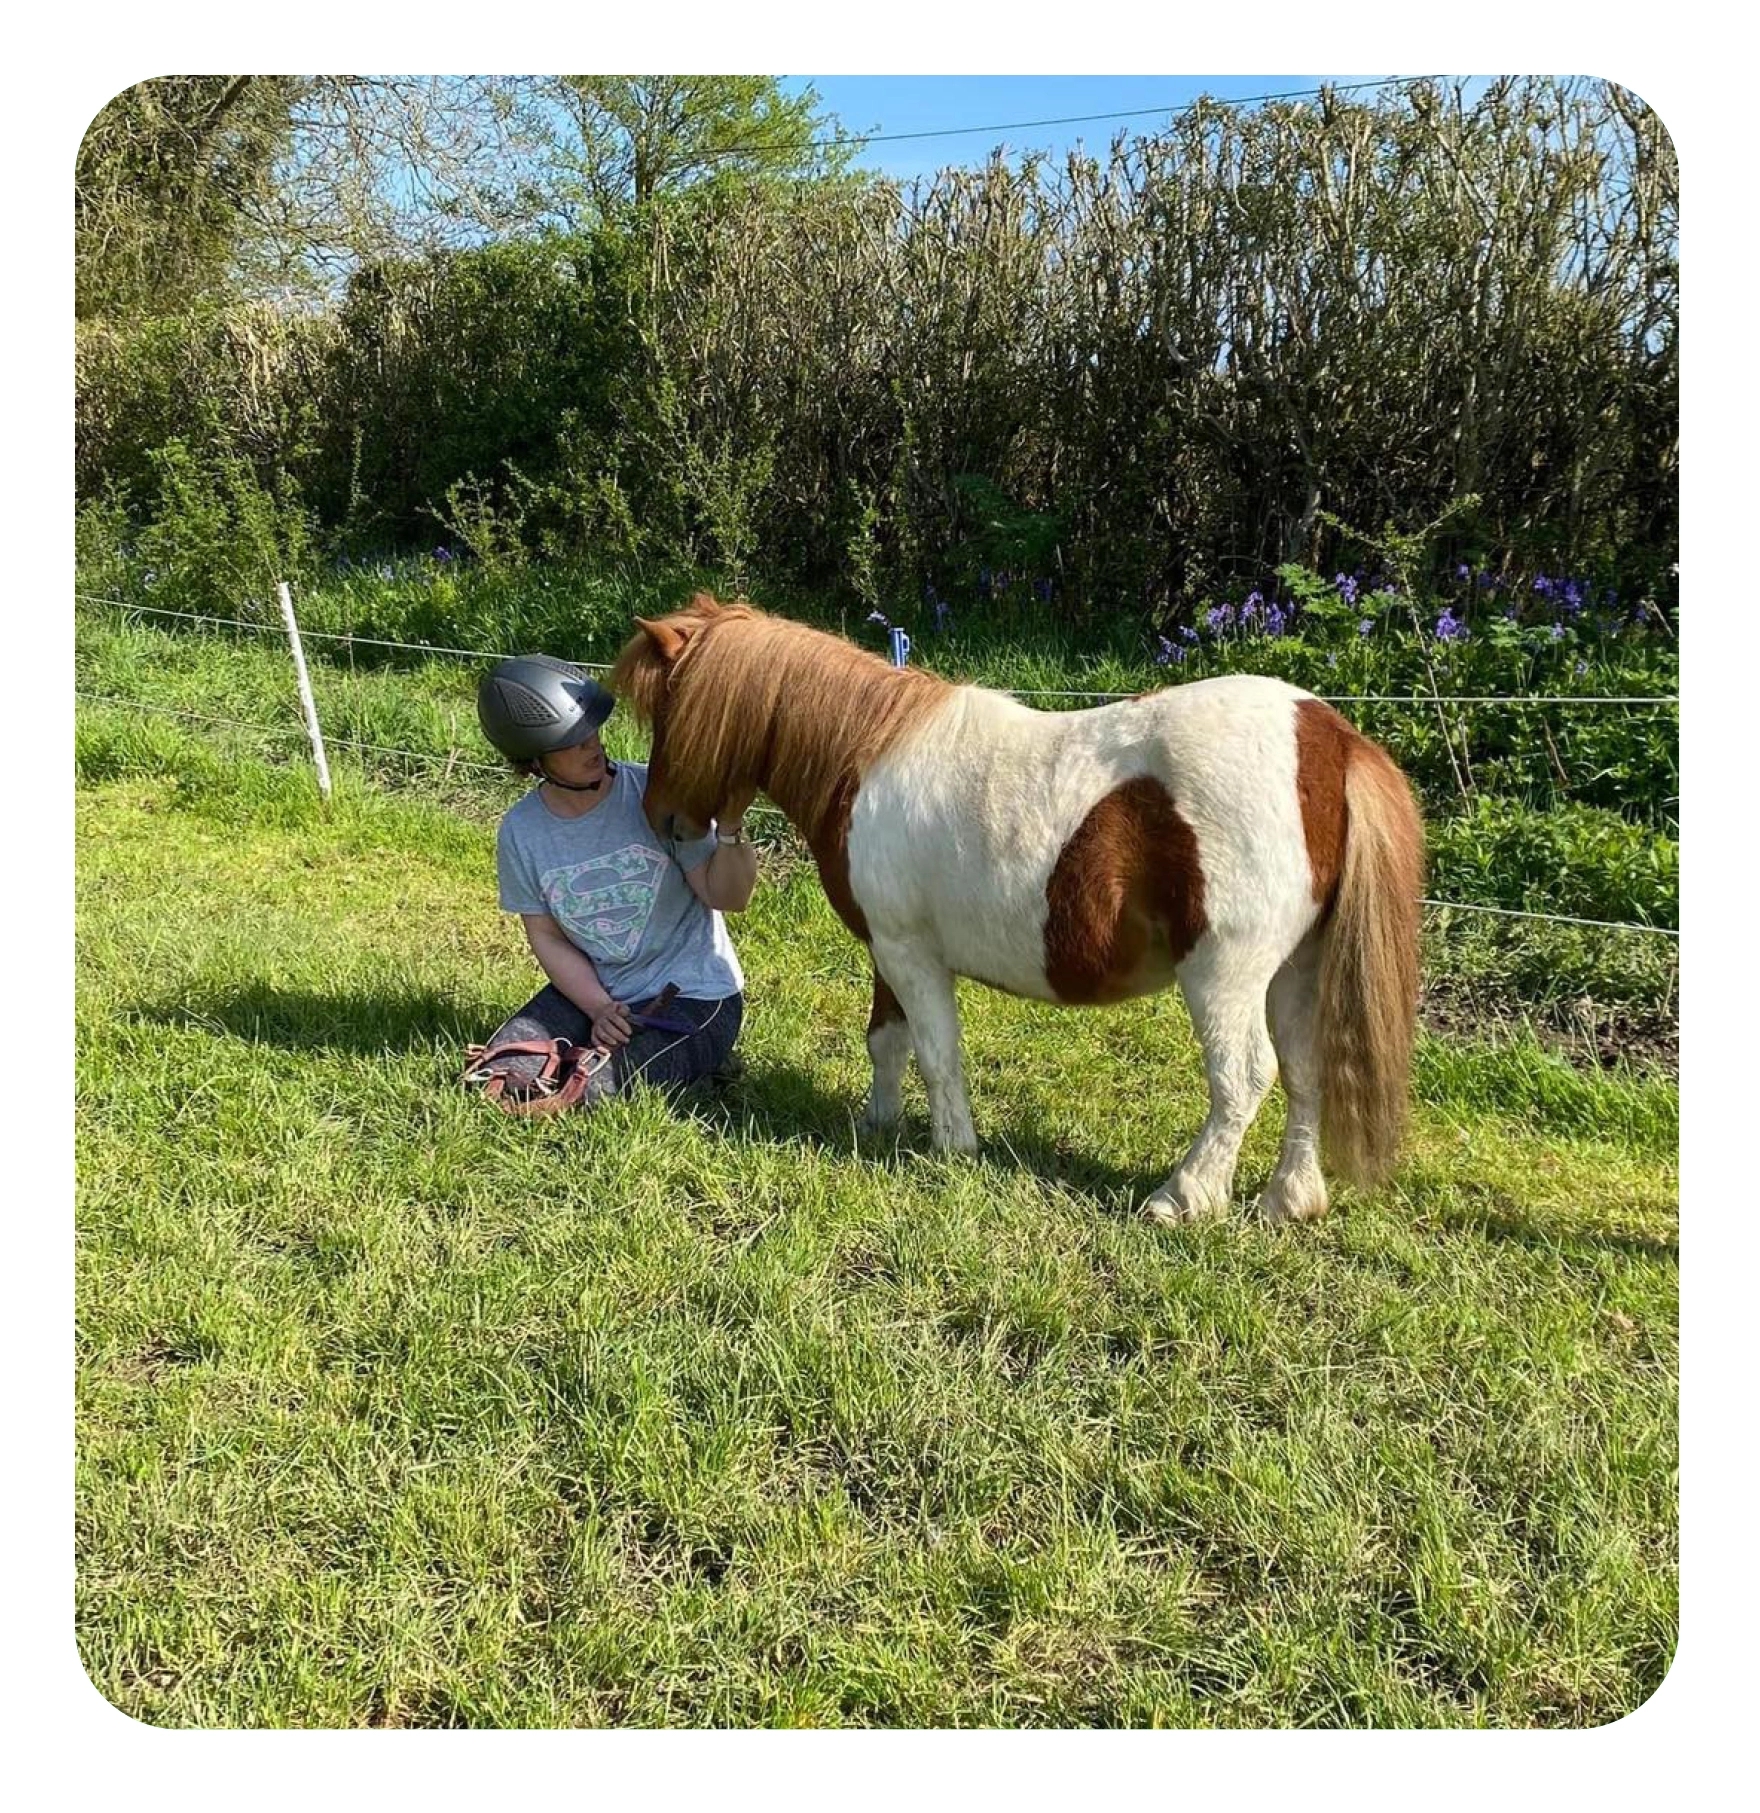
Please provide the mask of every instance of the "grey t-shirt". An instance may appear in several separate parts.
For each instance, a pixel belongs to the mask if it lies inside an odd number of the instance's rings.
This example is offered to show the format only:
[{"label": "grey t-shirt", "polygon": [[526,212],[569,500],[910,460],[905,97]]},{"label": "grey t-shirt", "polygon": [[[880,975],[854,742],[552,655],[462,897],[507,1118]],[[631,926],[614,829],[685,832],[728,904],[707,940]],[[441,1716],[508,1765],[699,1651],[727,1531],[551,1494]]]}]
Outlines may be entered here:
[{"label": "grey t-shirt", "polygon": [[548,914],[591,960],[603,985],[616,1000],[634,1004],[654,996],[670,981],[686,999],[717,999],[743,991],[743,976],[721,913],[704,906],[687,884],[684,874],[708,861],[716,849],[713,832],[692,843],[669,843],[655,835],[641,808],[647,765],[618,762],[605,800],[580,818],[564,819],[549,810],[536,787],[510,808],[499,823],[497,857],[500,907],[507,912]]}]

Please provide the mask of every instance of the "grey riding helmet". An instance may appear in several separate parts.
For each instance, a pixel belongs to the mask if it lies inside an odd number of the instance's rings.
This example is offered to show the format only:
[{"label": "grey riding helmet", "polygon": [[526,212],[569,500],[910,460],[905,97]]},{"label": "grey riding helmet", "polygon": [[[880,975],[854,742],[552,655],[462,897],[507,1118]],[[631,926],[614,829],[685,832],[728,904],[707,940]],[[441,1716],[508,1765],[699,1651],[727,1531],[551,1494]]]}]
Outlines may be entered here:
[{"label": "grey riding helmet", "polygon": [[616,698],[580,667],[545,655],[505,658],[481,680],[478,693],[479,722],[487,739],[510,760],[522,763],[579,744],[599,729],[614,708]]}]

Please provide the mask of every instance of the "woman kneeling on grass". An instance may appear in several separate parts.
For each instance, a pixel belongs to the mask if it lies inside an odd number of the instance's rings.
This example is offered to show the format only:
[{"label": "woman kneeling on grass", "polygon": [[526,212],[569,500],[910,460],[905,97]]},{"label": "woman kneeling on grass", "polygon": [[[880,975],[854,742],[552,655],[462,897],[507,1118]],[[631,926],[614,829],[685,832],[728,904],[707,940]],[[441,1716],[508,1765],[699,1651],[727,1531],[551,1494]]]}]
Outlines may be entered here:
[{"label": "woman kneeling on grass", "polygon": [[695,842],[662,841],[642,812],[646,765],[609,761],[598,736],[616,701],[581,668],[545,656],[504,659],[481,683],[477,705],[484,734],[519,771],[541,782],[503,815],[496,842],[500,907],[521,915],[527,939],[550,983],[473,1053],[465,1076],[510,1112],[545,1112],[603,1098],[638,1077],[660,1086],[686,1084],[727,1067],[743,1014],[743,976],[721,915],[747,906],[758,875],[755,852],[739,823],[721,823]]}]

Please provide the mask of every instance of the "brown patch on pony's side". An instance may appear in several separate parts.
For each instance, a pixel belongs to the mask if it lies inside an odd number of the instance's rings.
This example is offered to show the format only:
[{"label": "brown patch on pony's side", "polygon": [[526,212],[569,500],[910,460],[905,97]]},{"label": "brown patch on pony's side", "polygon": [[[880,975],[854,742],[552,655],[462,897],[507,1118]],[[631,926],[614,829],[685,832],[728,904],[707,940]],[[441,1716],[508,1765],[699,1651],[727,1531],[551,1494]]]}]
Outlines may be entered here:
[{"label": "brown patch on pony's side", "polygon": [[1296,708],[1297,789],[1310,868],[1312,899],[1328,909],[1335,897],[1343,868],[1346,830],[1345,776],[1351,747],[1364,739],[1332,706],[1313,698],[1300,700]]},{"label": "brown patch on pony's side", "polygon": [[720,800],[747,786],[764,790],[800,831],[818,864],[828,899],[854,935],[866,942],[869,928],[849,884],[847,846],[850,820],[861,779],[873,762],[946,703],[952,684],[921,669],[900,669],[838,637],[740,603],[724,603],[700,593],[684,609],[642,626],[622,652],[608,680],[611,689],[629,700],[637,716],[655,727],[657,752],[663,735],[663,787],[679,810],[700,823],[713,816]]},{"label": "brown patch on pony's side", "polygon": [[1162,782],[1152,777],[1139,777],[1120,785],[1097,802],[1061,852],[1046,886],[1048,910],[1044,937],[1046,976],[1058,999],[1071,1004],[1100,1004],[1124,999],[1166,979],[1153,972],[1183,962],[1205,929],[1204,882],[1196,838]]}]

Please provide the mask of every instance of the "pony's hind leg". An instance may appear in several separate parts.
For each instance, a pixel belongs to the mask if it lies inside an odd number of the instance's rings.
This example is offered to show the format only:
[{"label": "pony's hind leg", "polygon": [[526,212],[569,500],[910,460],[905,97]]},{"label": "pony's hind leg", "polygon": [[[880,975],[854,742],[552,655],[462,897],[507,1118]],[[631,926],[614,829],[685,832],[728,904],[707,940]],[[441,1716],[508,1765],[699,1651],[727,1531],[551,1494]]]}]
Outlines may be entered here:
[{"label": "pony's hind leg", "polygon": [[873,979],[873,1003],[866,1040],[873,1071],[869,1097],[859,1125],[863,1131],[879,1131],[897,1124],[902,1110],[902,1081],[911,1041],[910,1028],[898,999],[876,966]]},{"label": "pony's hind leg", "polygon": [[[958,1015],[952,975],[946,966],[915,942],[883,939],[877,936],[872,947],[876,965],[908,1020],[909,1037],[929,1096],[932,1142],[937,1149],[974,1153],[977,1147],[963,1072]],[[877,1060],[875,1083],[880,1087],[881,1075]]]},{"label": "pony's hind leg", "polygon": [[1318,983],[1320,942],[1317,934],[1310,934],[1271,979],[1267,997],[1270,1030],[1288,1106],[1284,1139],[1278,1163],[1258,1201],[1257,1212],[1269,1222],[1318,1218],[1328,1210],[1328,1194],[1320,1163],[1321,1078],[1318,1057]]},{"label": "pony's hind leg", "polygon": [[1229,1205],[1238,1154],[1246,1132],[1276,1077],[1276,1059],[1266,1022],[1267,963],[1261,953],[1220,946],[1208,937],[1179,970],[1179,979],[1203,1051],[1210,1096],[1210,1111],[1192,1146],[1171,1175],[1146,1200],[1143,1211],[1155,1220],[1172,1223],[1223,1212]]}]

